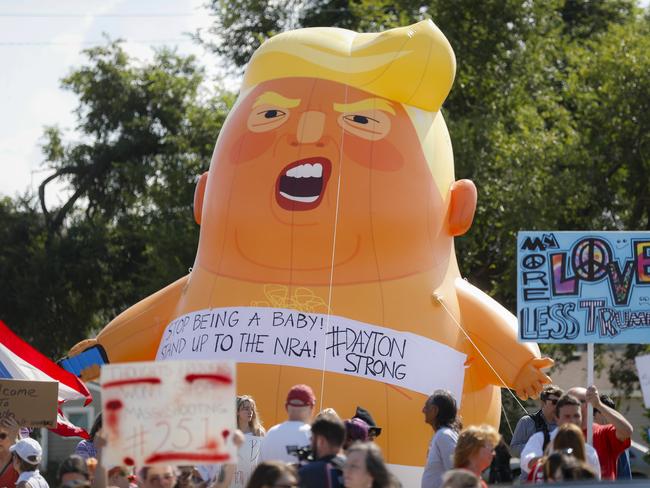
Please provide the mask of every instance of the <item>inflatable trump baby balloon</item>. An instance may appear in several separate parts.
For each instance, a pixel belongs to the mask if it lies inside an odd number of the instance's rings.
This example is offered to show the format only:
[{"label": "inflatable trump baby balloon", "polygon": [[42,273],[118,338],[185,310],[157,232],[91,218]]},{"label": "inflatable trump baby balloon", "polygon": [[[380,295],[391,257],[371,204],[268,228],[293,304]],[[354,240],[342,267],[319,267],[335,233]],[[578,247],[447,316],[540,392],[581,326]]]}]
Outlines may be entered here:
[{"label": "inflatable trump baby balloon", "polygon": [[448,389],[459,400],[464,424],[500,422],[500,385],[515,389],[520,397],[535,396],[550,379],[541,371],[553,362],[542,358],[536,345],[516,342],[516,318],[492,299],[460,277],[452,240],[471,226],[476,203],[476,187],[468,180],[455,181],[451,143],[440,109],[453,83],[456,60],[447,39],[430,20],[376,34],[361,34],[337,28],[312,28],[283,33],[265,42],[251,58],[238,99],[219,136],[208,172],[199,178],[194,201],[195,220],[200,224],[200,241],[192,272],[122,313],[94,338],[72,348],[71,356],[99,348],[110,362],[203,358],[236,359],[239,392],[254,396],[267,426],[285,419],[285,393],[297,382],[311,385],[318,399],[316,407],[333,407],[343,418],[352,416],[358,404],[368,409],[384,433],[378,440],[395,471],[405,480],[422,469],[431,433],[420,414],[425,399],[437,388]]}]

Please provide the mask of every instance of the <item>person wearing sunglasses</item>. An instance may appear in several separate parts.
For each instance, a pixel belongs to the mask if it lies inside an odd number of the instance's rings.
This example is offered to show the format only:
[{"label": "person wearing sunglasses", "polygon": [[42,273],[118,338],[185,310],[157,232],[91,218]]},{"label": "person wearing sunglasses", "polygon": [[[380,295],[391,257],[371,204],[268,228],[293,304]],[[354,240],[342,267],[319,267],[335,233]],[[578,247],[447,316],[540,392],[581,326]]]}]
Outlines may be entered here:
[{"label": "person wearing sunglasses", "polygon": [[[545,449],[550,440],[550,433],[556,426],[555,407],[559,398],[563,395],[563,390],[556,385],[546,385],[543,389],[540,395],[540,407],[538,411],[533,414],[525,415],[519,419],[514,431],[510,445],[510,452],[512,456],[520,457],[524,447],[532,435],[538,432],[543,432],[544,438],[543,448]],[[520,479],[524,480],[526,476],[522,468]]]},{"label": "person wearing sunglasses", "polygon": [[19,436],[19,429],[17,424],[13,421],[7,418],[0,423],[0,487],[14,487],[18,477],[18,472],[14,469],[13,464],[12,454],[10,450],[11,446],[15,443]]}]

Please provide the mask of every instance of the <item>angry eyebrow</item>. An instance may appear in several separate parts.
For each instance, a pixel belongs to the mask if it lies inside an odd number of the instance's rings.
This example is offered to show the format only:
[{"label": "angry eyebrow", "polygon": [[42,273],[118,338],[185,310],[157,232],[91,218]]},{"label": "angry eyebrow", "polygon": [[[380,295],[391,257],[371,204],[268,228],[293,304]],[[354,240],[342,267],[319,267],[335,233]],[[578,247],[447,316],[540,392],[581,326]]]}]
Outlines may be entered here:
[{"label": "angry eyebrow", "polygon": [[253,105],[253,108],[257,107],[261,105],[268,105],[277,106],[283,108],[295,108],[300,104],[301,100],[288,98],[276,92],[271,91],[267,91],[258,96]]},{"label": "angry eyebrow", "polygon": [[355,112],[359,111],[377,109],[387,112],[395,116],[395,111],[392,104],[386,100],[379,98],[368,98],[356,102],[348,103],[334,103],[333,108],[336,112],[345,113]]}]

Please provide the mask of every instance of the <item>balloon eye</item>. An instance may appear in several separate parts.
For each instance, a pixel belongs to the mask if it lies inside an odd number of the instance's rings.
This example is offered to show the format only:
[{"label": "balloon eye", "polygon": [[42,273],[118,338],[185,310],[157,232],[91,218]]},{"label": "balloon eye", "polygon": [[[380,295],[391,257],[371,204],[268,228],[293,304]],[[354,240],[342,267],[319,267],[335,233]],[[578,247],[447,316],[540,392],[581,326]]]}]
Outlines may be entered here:
[{"label": "balloon eye", "polygon": [[360,125],[367,125],[371,123],[372,122],[379,123],[379,121],[373,118],[367,116],[356,114],[347,115],[343,118],[349,122]]},{"label": "balloon eye", "polygon": [[263,112],[265,118],[267,119],[271,119],[279,117],[283,115],[285,115],[285,113],[279,110],[273,109],[269,110],[267,110]]}]

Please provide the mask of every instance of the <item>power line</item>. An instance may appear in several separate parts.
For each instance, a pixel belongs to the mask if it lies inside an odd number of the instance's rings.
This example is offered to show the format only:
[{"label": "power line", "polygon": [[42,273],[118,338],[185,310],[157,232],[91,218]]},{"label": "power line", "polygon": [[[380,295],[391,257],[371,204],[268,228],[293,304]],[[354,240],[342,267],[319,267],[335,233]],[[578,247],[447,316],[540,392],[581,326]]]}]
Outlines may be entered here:
[{"label": "power line", "polygon": [[123,14],[93,14],[89,13],[85,14],[72,14],[62,13],[64,14],[50,13],[43,14],[35,13],[0,13],[0,18],[4,17],[11,18],[83,18],[90,17],[113,18],[150,18],[183,17],[209,17],[215,15],[205,12],[207,13],[169,13],[147,14],[143,13]]},{"label": "power line", "polygon": [[[97,46],[102,46],[106,45],[106,40],[102,41],[78,41],[80,42],[71,41],[51,42],[53,41],[33,42],[4,42],[0,41],[0,46],[6,46],[10,47],[17,46],[61,46],[74,45]],[[178,43],[195,42],[191,39],[187,38],[179,38],[177,39],[162,39],[140,40],[121,40],[120,43],[129,44],[159,44]]]}]

